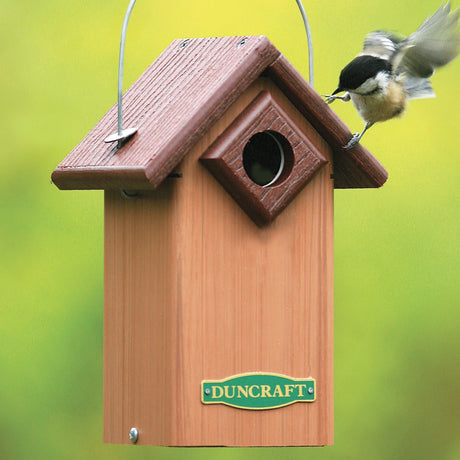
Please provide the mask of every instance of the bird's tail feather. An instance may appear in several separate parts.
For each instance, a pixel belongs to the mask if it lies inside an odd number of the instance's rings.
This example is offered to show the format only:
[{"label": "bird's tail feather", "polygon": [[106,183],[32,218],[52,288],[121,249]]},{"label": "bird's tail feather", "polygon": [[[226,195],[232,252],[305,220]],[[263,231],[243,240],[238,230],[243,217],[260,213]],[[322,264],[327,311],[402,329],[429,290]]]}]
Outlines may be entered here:
[{"label": "bird's tail feather", "polygon": [[406,77],[404,80],[404,86],[409,99],[413,99],[432,98],[436,97],[429,80],[423,78],[411,77]]}]

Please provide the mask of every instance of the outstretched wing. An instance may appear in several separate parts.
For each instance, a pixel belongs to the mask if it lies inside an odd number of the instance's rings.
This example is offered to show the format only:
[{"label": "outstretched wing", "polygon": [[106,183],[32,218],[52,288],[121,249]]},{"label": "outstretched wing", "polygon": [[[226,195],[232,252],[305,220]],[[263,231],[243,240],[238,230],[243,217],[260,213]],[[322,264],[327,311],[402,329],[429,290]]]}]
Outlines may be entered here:
[{"label": "outstretched wing", "polygon": [[394,33],[385,31],[374,31],[367,35],[364,42],[362,54],[374,55],[383,59],[391,60],[399,48],[402,39],[403,38]]},{"label": "outstretched wing", "polygon": [[427,18],[417,30],[406,39],[399,44],[399,48],[394,58],[394,65],[396,73],[405,73],[417,77],[428,78],[434,73],[435,69],[447,64],[458,55],[460,48],[460,34],[458,29],[459,13],[458,9],[450,13],[450,5],[449,1],[446,5],[442,5],[431,17]]},{"label": "outstretched wing", "polygon": [[432,16],[427,18],[415,32],[405,39],[392,32],[376,31],[367,35],[365,39],[362,54],[369,54],[390,60],[395,74],[403,74],[418,78],[428,78],[433,74],[435,69],[447,64],[459,54],[460,48],[460,34],[458,27],[460,13],[458,9],[452,12],[449,1],[438,9]]}]

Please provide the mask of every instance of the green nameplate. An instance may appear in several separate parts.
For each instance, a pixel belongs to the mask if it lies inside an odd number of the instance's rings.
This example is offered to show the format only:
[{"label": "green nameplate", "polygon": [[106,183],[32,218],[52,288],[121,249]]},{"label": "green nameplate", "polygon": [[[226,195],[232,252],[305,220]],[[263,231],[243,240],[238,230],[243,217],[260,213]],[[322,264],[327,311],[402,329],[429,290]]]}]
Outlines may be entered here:
[{"label": "green nameplate", "polygon": [[315,380],[312,378],[302,379],[292,378],[284,375],[269,373],[248,373],[233,376],[222,380],[203,380],[201,386],[201,396],[203,404],[223,404],[241,409],[258,410],[278,408],[298,402],[313,402],[316,398]]}]

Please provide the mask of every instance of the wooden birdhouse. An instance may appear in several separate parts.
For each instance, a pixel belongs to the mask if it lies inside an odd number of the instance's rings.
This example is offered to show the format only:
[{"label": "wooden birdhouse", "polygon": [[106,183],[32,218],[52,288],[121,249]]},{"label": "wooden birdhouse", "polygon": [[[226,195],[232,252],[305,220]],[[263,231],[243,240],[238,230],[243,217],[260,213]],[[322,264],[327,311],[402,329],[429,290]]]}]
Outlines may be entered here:
[{"label": "wooden birdhouse", "polygon": [[348,129],[280,52],[263,36],[176,40],[166,49],[124,95],[126,125],[138,127],[138,132],[122,145],[103,143],[116,126],[115,105],[52,173],[52,181],[61,189],[105,189],[104,362],[104,442],[128,444],[138,431],[138,444],[177,446],[319,446],[333,443],[333,188],[378,188],[387,180],[387,172],[367,150],[359,145],[348,152],[342,148],[352,136]]}]

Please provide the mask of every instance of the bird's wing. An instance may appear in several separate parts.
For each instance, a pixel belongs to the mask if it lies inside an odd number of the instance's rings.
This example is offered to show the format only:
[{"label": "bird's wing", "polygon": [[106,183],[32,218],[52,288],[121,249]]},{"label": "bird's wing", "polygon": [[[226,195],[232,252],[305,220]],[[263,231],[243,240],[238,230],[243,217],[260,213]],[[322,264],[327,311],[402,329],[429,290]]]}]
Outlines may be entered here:
[{"label": "bird's wing", "polygon": [[397,51],[402,40],[402,37],[400,37],[394,33],[383,31],[375,31],[368,34],[365,38],[362,53],[364,55],[373,55],[385,59],[390,60]]},{"label": "bird's wing", "polygon": [[446,5],[442,5],[431,17],[427,18],[417,30],[406,39],[400,42],[397,50],[392,59],[394,68],[396,73],[405,73],[415,77],[428,78],[433,74],[436,68],[447,64],[457,56],[460,50],[460,33],[458,29],[459,13],[458,9],[451,13],[449,1]]}]

